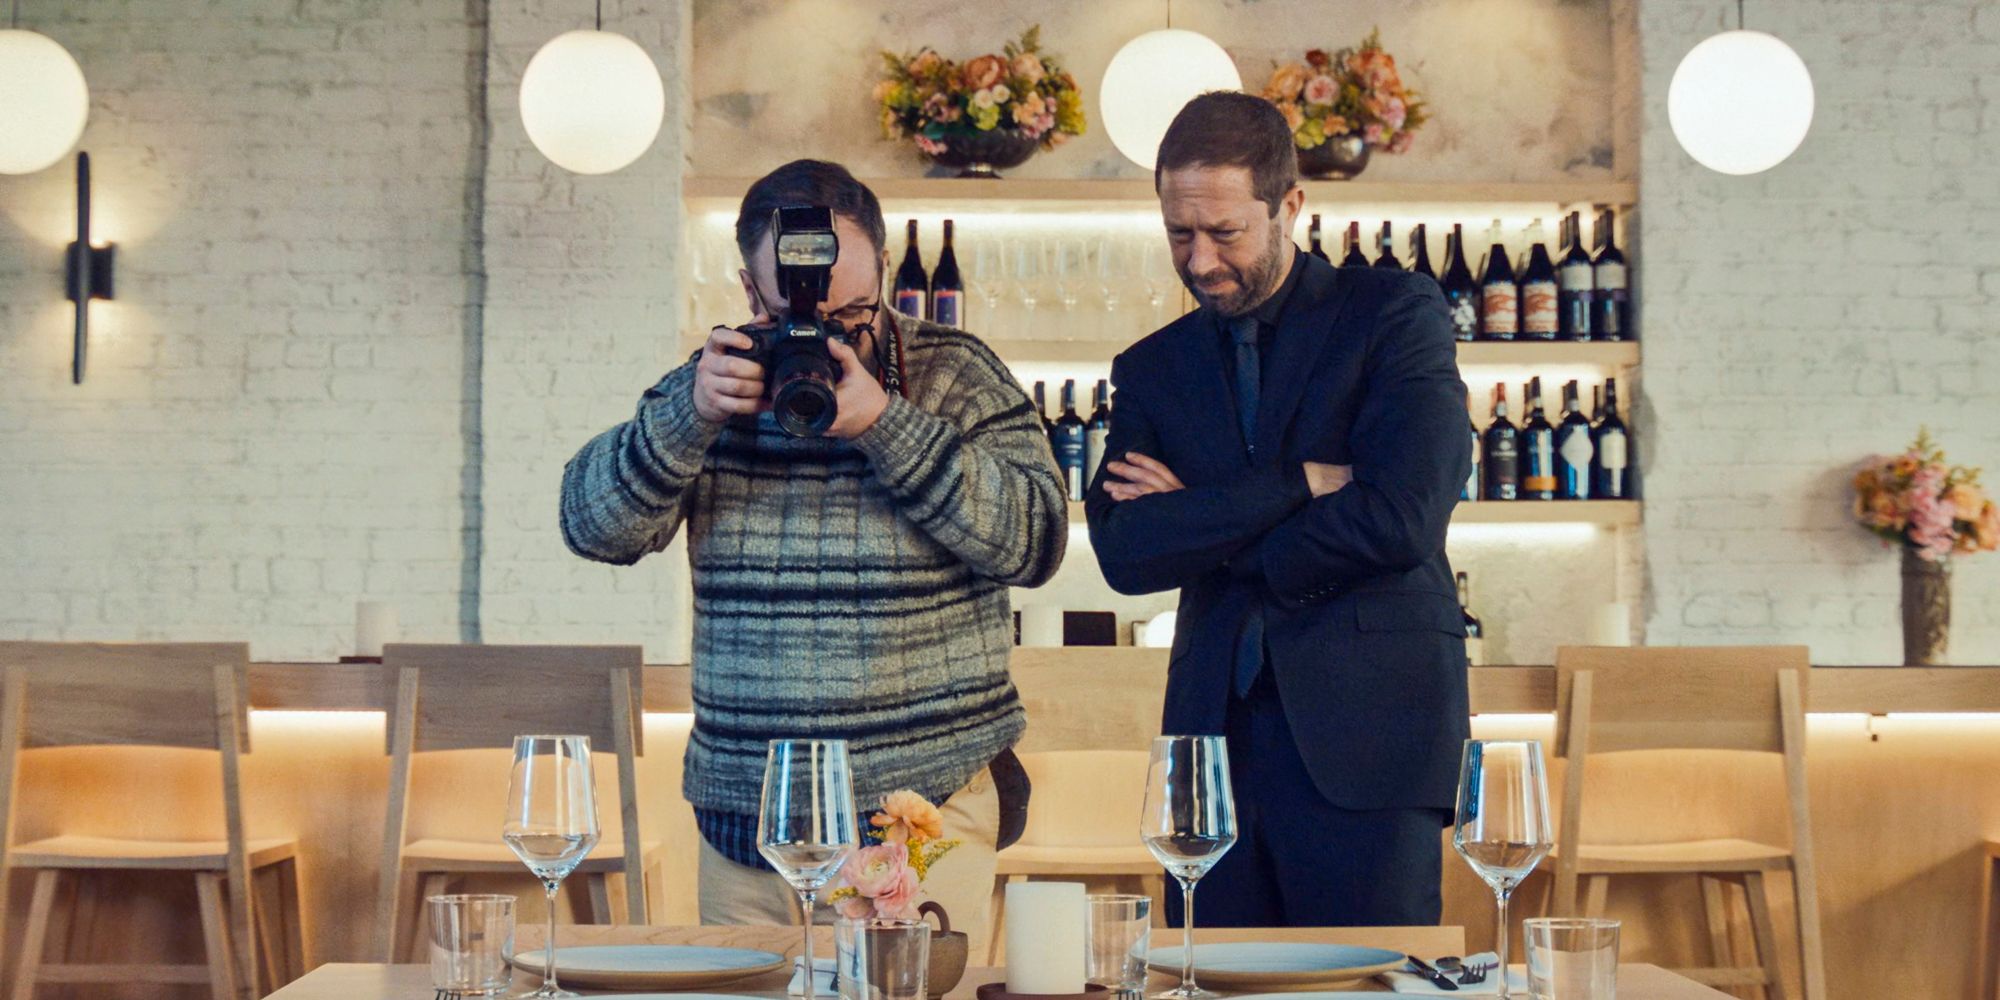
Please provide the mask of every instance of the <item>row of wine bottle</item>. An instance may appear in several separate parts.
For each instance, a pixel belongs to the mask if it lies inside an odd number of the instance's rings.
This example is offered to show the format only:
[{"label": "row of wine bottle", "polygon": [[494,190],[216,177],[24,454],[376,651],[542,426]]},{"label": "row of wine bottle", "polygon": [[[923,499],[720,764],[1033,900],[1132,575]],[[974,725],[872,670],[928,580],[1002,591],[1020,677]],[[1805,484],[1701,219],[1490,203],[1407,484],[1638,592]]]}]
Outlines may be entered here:
[{"label": "row of wine bottle", "polygon": [[1491,420],[1484,432],[1469,421],[1475,463],[1462,491],[1461,500],[1614,500],[1638,498],[1631,432],[1619,415],[1616,378],[1605,380],[1600,397],[1594,387],[1591,411],[1585,414],[1579,403],[1579,381],[1570,379],[1563,387],[1561,416],[1553,424],[1545,414],[1540,377],[1528,381],[1523,396],[1527,416],[1519,427],[1509,419],[1505,384],[1495,384]]},{"label": "row of wine bottle", "polygon": [[953,328],[963,328],[965,288],[956,257],[954,245],[954,222],[948,219],[943,221],[943,245],[935,270],[927,274],[918,251],[918,222],[913,219],[906,223],[906,250],[895,277],[893,305],[896,310],[906,316],[925,319]]},{"label": "row of wine bottle", "polygon": [[1079,503],[1101,464],[1110,427],[1109,380],[1097,379],[1094,392],[1094,408],[1086,420],[1076,410],[1076,381],[1070,378],[1062,384],[1059,415],[1052,421],[1047,414],[1045,382],[1038,381],[1033,384],[1033,401],[1050,442],[1069,500]]},{"label": "row of wine bottle", "polygon": [[[1409,239],[1410,265],[1395,256],[1392,224],[1383,221],[1376,243],[1378,252],[1372,263],[1362,248],[1360,222],[1350,222],[1344,238],[1344,254],[1338,266],[1406,269],[1437,279],[1450,307],[1454,333],[1458,340],[1620,341],[1637,339],[1631,316],[1626,260],[1614,241],[1615,217],[1609,208],[1595,218],[1595,254],[1583,248],[1580,212],[1571,212],[1562,223],[1560,262],[1551,257],[1539,218],[1527,230],[1531,247],[1513,259],[1502,241],[1500,219],[1489,228],[1490,247],[1479,267],[1478,279],[1466,259],[1462,224],[1454,224],[1447,237],[1445,266],[1441,273],[1431,269],[1425,225],[1413,226]],[[1309,230],[1310,253],[1332,262],[1323,246],[1320,215],[1312,215]]]}]

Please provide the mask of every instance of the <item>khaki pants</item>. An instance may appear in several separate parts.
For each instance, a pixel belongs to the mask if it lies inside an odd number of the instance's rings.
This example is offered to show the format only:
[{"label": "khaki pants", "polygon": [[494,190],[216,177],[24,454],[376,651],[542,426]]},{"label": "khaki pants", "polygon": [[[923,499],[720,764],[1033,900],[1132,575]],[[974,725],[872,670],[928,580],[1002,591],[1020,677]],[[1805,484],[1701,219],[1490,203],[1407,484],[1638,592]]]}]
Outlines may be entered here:
[{"label": "khaki pants", "polygon": [[[931,869],[922,887],[922,898],[940,904],[949,914],[953,930],[967,933],[973,965],[984,961],[990,936],[989,921],[995,882],[999,800],[988,772],[983,769],[941,807],[945,838],[960,840],[960,844]],[[703,839],[699,859],[699,910],[702,924],[780,925],[797,923],[798,911],[797,893],[776,873],[744,866],[727,859]],[[830,906],[816,906],[816,923],[830,922],[834,913]]]}]

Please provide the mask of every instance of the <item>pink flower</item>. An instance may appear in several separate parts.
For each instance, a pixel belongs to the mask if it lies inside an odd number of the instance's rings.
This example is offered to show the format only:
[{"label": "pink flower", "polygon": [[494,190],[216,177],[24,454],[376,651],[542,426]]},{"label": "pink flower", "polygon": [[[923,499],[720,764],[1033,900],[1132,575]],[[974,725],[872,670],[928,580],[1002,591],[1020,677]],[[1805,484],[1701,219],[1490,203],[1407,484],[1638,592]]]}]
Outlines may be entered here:
[{"label": "pink flower", "polygon": [[858,896],[850,896],[840,900],[835,906],[836,912],[842,917],[852,919],[861,919],[870,917],[875,915],[874,901],[866,897]]},{"label": "pink flower", "polygon": [[1363,135],[1363,140],[1372,145],[1379,145],[1382,141],[1384,133],[1383,125],[1376,123],[1371,123],[1364,128]]},{"label": "pink flower", "polygon": [[1042,62],[1036,54],[1029,52],[1024,52],[1014,57],[1011,68],[1015,76],[1023,78],[1031,85],[1040,82],[1046,73]]},{"label": "pink flower", "polygon": [[1015,103],[1012,114],[1015,123],[1032,132],[1037,122],[1044,114],[1044,100],[1039,93],[1030,92],[1025,98]]},{"label": "pink flower", "polygon": [[908,868],[909,854],[904,844],[891,842],[860,849],[849,857],[840,870],[840,878],[845,887],[854,889],[860,896],[875,899],[891,889],[903,873],[915,874]]},{"label": "pink flower", "polygon": [[1331,76],[1320,75],[1314,77],[1305,84],[1303,92],[1304,102],[1309,105],[1331,105],[1339,94],[1338,85]]},{"label": "pink flower", "polygon": [[918,134],[914,139],[916,145],[922,152],[928,155],[940,155],[946,152],[949,147],[944,143]]},{"label": "pink flower", "polygon": [[1406,153],[1413,144],[1414,134],[1409,132],[1399,132],[1391,141],[1387,147],[1387,152],[1394,154]]},{"label": "pink flower", "polygon": [[1955,543],[1954,509],[1942,496],[1944,471],[1934,466],[1927,466],[1914,473],[1908,495],[1908,504],[1910,516],[1908,537],[1923,558],[1939,562],[1949,557]]},{"label": "pink flower", "polygon": [[898,876],[881,894],[874,897],[874,908],[878,916],[896,919],[916,919],[918,915],[916,899],[919,893],[919,880],[914,870],[904,866]]},{"label": "pink flower", "polygon": [[1401,129],[1405,123],[1407,115],[1407,106],[1401,98],[1391,97],[1382,103],[1382,109],[1380,114],[1386,127],[1391,130]]}]

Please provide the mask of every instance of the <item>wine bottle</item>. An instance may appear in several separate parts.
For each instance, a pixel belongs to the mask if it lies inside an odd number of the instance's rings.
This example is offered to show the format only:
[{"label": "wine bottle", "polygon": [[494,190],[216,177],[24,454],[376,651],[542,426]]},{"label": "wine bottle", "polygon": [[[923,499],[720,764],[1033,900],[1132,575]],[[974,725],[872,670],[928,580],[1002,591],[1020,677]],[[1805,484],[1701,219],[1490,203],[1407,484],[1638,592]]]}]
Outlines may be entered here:
[{"label": "wine bottle", "polygon": [[1075,379],[1064,381],[1061,398],[1062,412],[1055,421],[1052,440],[1059,470],[1063,476],[1068,497],[1072,501],[1081,501],[1084,497],[1084,475],[1087,458],[1087,434],[1084,421],[1076,412]]},{"label": "wine bottle", "polygon": [[1615,244],[1615,218],[1613,210],[1607,209],[1597,217],[1595,242],[1597,250],[1593,263],[1593,279],[1594,285],[1592,338],[1596,340],[1619,341],[1637,339],[1631,318],[1625,257]]},{"label": "wine bottle", "polygon": [[1045,383],[1041,381],[1036,381],[1033,387],[1033,400],[1036,414],[1041,423],[1044,435],[1050,439],[1053,447],[1053,424],[1049,417],[1046,402]]},{"label": "wine bottle", "polygon": [[1331,262],[1323,246],[1321,218],[1320,214],[1312,214],[1309,228],[1309,251],[1312,255],[1324,260]]},{"label": "wine bottle", "polygon": [[1392,223],[1386,220],[1382,223],[1378,243],[1379,252],[1373,266],[1380,268],[1402,270],[1401,262],[1394,254],[1393,246]]},{"label": "wine bottle", "polygon": [[1594,293],[1594,266],[1590,256],[1581,245],[1579,212],[1571,212],[1565,222],[1564,240],[1566,248],[1558,270],[1559,302],[1559,338],[1573,341],[1591,340],[1592,304]]},{"label": "wine bottle", "polygon": [[962,326],[962,309],[965,291],[954,249],[954,222],[948,218],[943,224],[944,242],[937,265],[931,277],[930,306],[931,319],[938,324],[955,329]]},{"label": "wine bottle", "polygon": [[1601,422],[1602,408],[1602,385],[1593,386],[1592,408],[1588,417],[1593,429]]},{"label": "wine bottle", "polygon": [[929,318],[926,310],[929,282],[918,251],[918,221],[908,220],[906,230],[906,252],[899,267],[894,284],[894,308],[904,315],[919,319]]},{"label": "wine bottle", "polygon": [[1371,265],[1361,247],[1359,221],[1351,221],[1344,237],[1345,252],[1340,267],[1366,267]]},{"label": "wine bottle", "polygon": [[1616,378],[1609,378],[1604,385],[1604,406],[1601,418],[1594,432],[1593,473],[1593,496],[1600,499],[1631,499],[1635,496],[1629,476],[1630,454],[1630,437],[1626,426],[1618,414]]},{"label": "wine bottle", "polygon": [[1086,450],[1084,484],[1086,491],[1096,478],[1103,459],[1110,426],[1110,412],[1108,394],[1108,380],[1098,379],[1094,389],[1093,411],[1086,424],[1085,433]]},{"label": "wine bottle", "polygon": [[1462,225],[1456,224],[1447,235],[1445,269],[1440,283],[1449,308],[1455,338],[1460,341],[1472,341],[1477,337],[1480,329],[1479,313],[1480,291],[1466,262],[1463,247]]},{"label": "wine bottle", "polygon": [[1502,243],[1500,220],[1496,218],[1490,230],[1492,248],[1487,253],[1484,272],[1481,278],[1480,339],[1513,341],[1520,329],[1520,289],[1505,247]]},{"label": "wine bottle", "polygon": [[1413,260],[1411,271],[1436,280],[1438,274],[1433,270],[1428,253],[1427,238],[1427,225],[1419,223],[1413,227],[1410,234],[1410,245],[1409,250]]},{"label": "wine bottle", "polygon": [[1472,402],[1469,397],[1467,401],[1471,459],[1469,475],[1462,488],[1460,500],[1467,502],[1476,502],[1482,498],[1483,491],[1482,486],[1482,436],[1473,418]]},{"label": "wine bottle", "polygon": [[1467,666],[1484,666],[1483,645],[1483,624],[1470,608],[1469,579],[1467,572],[1461,571],[1456,573],[1456,583],[1466,637]]},{"label": "wine bottle", "polygon": [[1529,500],[1552,500],[1555,495],[1556,479],[1554,463],[1555,440],[1554,429],[1545,415],[1539,377],[1533,377],[1524,390],[1524,417],[1520,446],[1520,497]]},{"label": "wine bottle", "polygon": [[1496,384],[1493,394],[1492,419],[1484,434],[1483,462],[1484,496],[1487,500],[1519,500],[1519,483],[1520,433],[1507,416],[1506,388],[1504,384]]},{"label": "wine bottle", "polygon": [[1595,451],[1591,423],[1580,409],[1578,382],[1570,379],[1563,387],[1564,413],[1556,431],[1556,498],[1560,500],[1586,500],[1592,497],[1592,459]]},{"label": "wine bottle", "polygon": [[1555,340],[1559,327],[1558,288],[1554,267],[1545,243],[1545,233],[1540,219],[1535,219],[1527,230],[1530,244],[1520,283],[1520,330],[1523,340]]}]

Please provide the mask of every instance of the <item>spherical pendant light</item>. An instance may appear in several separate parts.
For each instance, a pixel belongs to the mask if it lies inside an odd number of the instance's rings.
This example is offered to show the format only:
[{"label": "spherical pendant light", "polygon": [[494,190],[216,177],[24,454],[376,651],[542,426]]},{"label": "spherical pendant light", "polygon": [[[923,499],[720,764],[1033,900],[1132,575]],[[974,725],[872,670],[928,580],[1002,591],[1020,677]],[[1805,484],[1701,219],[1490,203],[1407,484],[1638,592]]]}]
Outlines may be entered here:
[{"label": "spherical pendant light", "polygon": [[1797,149],[1810,128],[1814,109],[1814,91],[1810,73],[1797,53],[1781,39],[1759,31],[1735,30],[1714,35],[1694,47],[1682,60],[1669,85],[1668,104],[1670,123],[1677,140],[1692,158],[1716,172],[1734,175],[1754,174],[1775,167]]},{"label": "spherical pendant light", "polygon": [[78,63],[60,44],[40,33],[8,28],[0,31],[0,174],[23,174],[36,172],[61,160],[77,143],[86,125],[89,103],[88,87]]},{"label": "spherical pendant light", "polygon": [[1149,170],[1155,166],[1159,144],[1173,119],[1192,98],[1212,90],[1240,90],[1241,77],[1230,55],[1214,41],[1196,32],[1178,29],[1162,29],[1141,34],[1124,45],[1108,64],[1099,92],[1101,116],[1106,132],[1120,152],[1133,162]]},{"label": "spherical pendant light", "polygon": [[603,31],[573,30],[553,38],[533,56],[523,76],[520,95],[523,123],[533,144],[555,164],[579,174],[607,174],[631,164],[649,149],[661,128],[665,107],[663,82],[656,66],[640,45],[625,36]]}]

